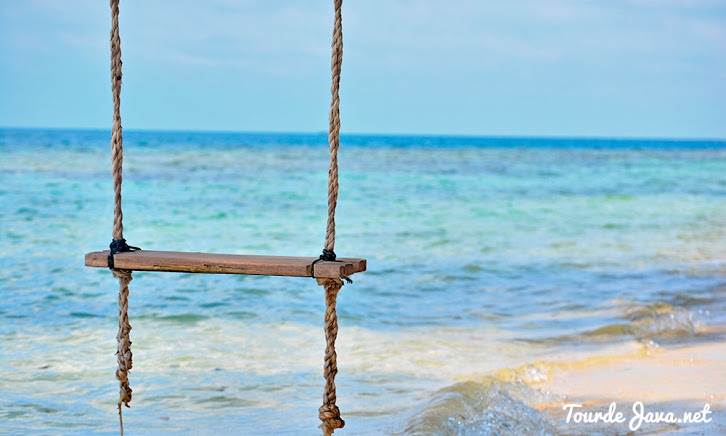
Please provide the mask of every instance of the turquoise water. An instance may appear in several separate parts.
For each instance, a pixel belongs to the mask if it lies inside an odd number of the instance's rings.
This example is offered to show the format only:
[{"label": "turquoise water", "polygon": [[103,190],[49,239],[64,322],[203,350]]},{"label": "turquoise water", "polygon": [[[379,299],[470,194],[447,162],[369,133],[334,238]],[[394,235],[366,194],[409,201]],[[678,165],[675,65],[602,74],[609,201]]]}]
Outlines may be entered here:
[{"label": "turquoise water", "polygon": [[[456,409],[427,413],[443,392],[491,371],[558,356],[598,355],[627,343],[688,344],[702,339],[698,333],[704,326],[726,326],[726,141],[636,141],[504,138],[344,136],[340,153],[341,188],[337,214],[337,255],[368,258],[368,269],[339,294],[338,403],[348,424],[341,434],[492,434],[506,421],[525,434],[561,433],[556,424],[526,404],[538,394],[522,391],[518,397],[487,397],[510,414],[483,413],[468,427],[457,426],[456,418],[474,412]],[[115,363],[117,284],[108,271],[83,267],[83,253],[106,248],[111,239],[112,197],[108,131],[0,130],[0,434],[114,434],[117,430]],[[134,366],[130,378],[135,397],[123,416],[128,434],[316,434],[322,391],[323,295],[313,279],[160,273],[135,273],[130,298]],[[325,135],[125,132],[124,225],[128,243],[147,249],[317,256],[322,248],[325,226],[328,153]]]}]

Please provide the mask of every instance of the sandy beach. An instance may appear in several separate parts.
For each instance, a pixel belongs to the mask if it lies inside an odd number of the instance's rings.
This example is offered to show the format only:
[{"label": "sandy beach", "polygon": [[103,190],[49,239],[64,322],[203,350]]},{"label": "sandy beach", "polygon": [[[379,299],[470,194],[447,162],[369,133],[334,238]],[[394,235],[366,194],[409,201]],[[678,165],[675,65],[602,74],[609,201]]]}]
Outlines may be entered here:
[{"label": "sandy beach", "polygon": [[[605,356],[565,363],[548,363],[535,366],[547,374],[541,382],[534,382],[532,386],[549,396],[562,399],[543,406],[548,415],[552,416],[562,434],[627,434],[631,423],[635,426],[638,419],[632,405],[641,401],[645,413],[672,412],[678,420],[687,412],[697,412],[703,410],[706,403],[711,407],[710,422],[694,423],[647,423],[645,418],[639,429],[639,434],[726,434],[726,418],[724,414],[724,387],[726,383],[726,345],[723,327],[699,332],[699,341],[683,346],[655,346],[651,343],[643,345],[628,353]],[[613,401],[627,420],[623,424],[603,423],[575,423],[571,416],[568,424],[567,417],[569,410],[562,410],[566,404],[579,404],[583,407],[574,411],[606,412]]]}]

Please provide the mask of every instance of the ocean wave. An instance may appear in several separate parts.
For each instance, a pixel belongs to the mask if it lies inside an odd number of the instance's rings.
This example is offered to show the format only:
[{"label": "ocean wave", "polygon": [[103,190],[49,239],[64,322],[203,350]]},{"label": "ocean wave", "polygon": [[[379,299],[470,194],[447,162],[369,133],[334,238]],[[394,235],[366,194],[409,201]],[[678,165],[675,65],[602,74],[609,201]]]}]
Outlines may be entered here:
[{"label": "ocean wave", "polygon": [[645,305],[634,307],[624,314],[623,319],[629,321],[624,323],[613,323],[584,333],[580,336],[587,339],[606,340],[621,337],[631,337],[642,340],[651,339],[680,338],[687,338],[695,336],[704,324],[697,311],[662,303],[652,303]]},{"label": "ocean wave", "polygon": [[399,434],[410,436],[437,435],[477,436],[482,435],[523,435],[544,436],[557,434],[556,428],[541,410],[543,405],[552,402],[550,396],[530,387],[525,379],[533,381],[546,376],[534,366],[527,365],[524,371],[505,371],[501,374],[486,376],[482,380],[458,383],[440,390],[433,394],[429,403],[408,420],[405,430]]}]

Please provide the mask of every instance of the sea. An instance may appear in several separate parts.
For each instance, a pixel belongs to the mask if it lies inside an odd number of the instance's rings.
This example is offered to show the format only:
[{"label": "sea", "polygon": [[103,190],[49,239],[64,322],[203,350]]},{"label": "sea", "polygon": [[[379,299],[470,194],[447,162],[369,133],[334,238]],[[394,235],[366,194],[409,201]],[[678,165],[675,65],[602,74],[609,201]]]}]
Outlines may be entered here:
[{"label": "sea", "polygon": [[[355,274],[339,293],[337,402],[347,425],[335,435],[533,435],[598,433],[591,428],[571,428],[556,413],[566,394],[538,389],[537,382],[549,376],[541,362],[577,362],[625,352],[683,348],[725,338],[711,333],[726,326],[726,140],[343,135],[339,152],[340,180],[335,249],[338,256],[367,258],[367,272]],[[109,130],[2,129],[0,136],[0,434],[78,435],[118,433],[118,383],[115,379],[118,283],[108,270],[84,267],[84,253],[107,249],[111,239],[113,208]],[[134,367],[129,376],[134,398],[123,416],[126,434],[237,435],[317,435],[322,392],[324,290],[311,278],[136,272],[130,286],[129,313]],[[130,245],[155,250],[318,257],[324,246],[329,152],[326,133],[308,134],[128,131],[124,132],[123,234]],[[686,424],[650,427],[657,433],[687,431]],[[627,434],[627,427],[605,427],[601,434]]]}]

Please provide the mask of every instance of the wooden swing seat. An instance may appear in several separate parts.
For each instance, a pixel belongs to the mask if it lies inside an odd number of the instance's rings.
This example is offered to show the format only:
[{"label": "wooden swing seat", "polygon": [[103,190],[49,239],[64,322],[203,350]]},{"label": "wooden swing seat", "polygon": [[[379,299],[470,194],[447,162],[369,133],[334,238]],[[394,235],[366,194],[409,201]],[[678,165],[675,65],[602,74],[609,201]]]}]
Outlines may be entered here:
[{"label": "wooden swing seat", "polygon": [[[154,271],[223,274],[239,274],[279,276],[311,277],[311,264],[318,259],[314,257],[300,257],[222,254],[208,253],[137,250],[139,251],[115,253],[114,258],[114,268],[138,271]],[[314,278],[342,278],[366,270],[366,260],[355,258],[339,258],[335,261],[317,261],[314,267]],[[109,268],[107,251],[92,252],[85,255],[85,265],[91,267]]]}]

